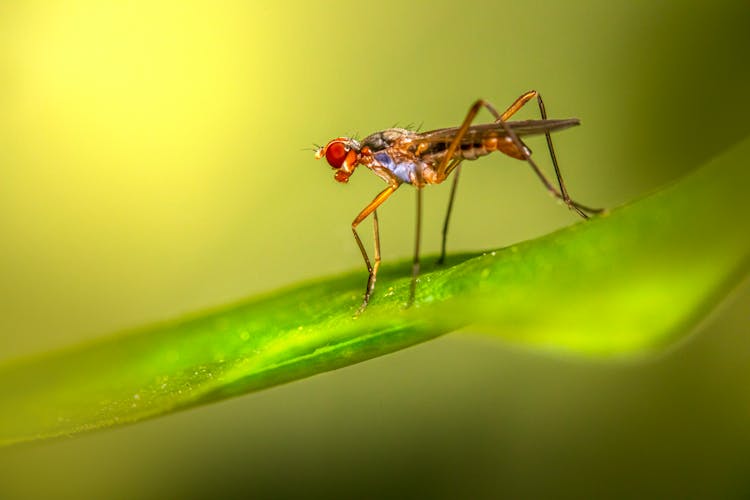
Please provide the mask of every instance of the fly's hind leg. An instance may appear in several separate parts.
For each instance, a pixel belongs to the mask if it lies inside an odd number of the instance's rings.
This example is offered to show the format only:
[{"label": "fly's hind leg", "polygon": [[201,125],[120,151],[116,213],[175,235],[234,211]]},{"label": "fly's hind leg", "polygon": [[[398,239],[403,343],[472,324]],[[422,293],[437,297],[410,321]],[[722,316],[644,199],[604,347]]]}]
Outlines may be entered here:
[{"label": "fly's hind leg", "polygon": [[583,218],[588,218],[590,214],[600,214],[605,210],[588,207],[574,200],[569,196],[562,177],[550,133],[545,133],[546,141],[555,172],[559,187],[559,191],[547,178],[532,158],[530,152],[510,127],[505,124],[513,115],[531,100],[536,98],[542,119],[547,119],[546,107],[540,94],[535,89],[521,94],[501,115],[488,101],[478,100],[472,105],[463,122],[437,169],[437,177],[441,183],[455,168],[456,172],[451,190],[448,206],[443,226],[441,255],[437,262],[439,264],[445,263],[447,232],[453,206],[460,169],[460,160],[454,160],[453,156],[456,152],[463,138],[479,111],[484,107],[492,114],[496,122],[502,125],[506,133],[512,140],[524,159],[529,164],[550,193],[563,202]]},{"label": "fly's hind leg", "polygon": [[500,116],[490,108],[496,118],[496,122],[501,123],[505,131],[511,138],[516,146],[550,193],[562,201],[584,219],[588,218],[590,214],[599,214],[605,210],[588,207],[570,198],[565,186],[559,166],[550,133],[546,131],[545,136],[549,153],[552,161],[559,187],[559,191],[554,187],[531,157],[529,150],[523,144],[516,134],[506,125],[502,123],[508,119],[532,99],[536,98],[542,120],[547,120],[546,108],[540,94],[532,89],[521,96]]}]

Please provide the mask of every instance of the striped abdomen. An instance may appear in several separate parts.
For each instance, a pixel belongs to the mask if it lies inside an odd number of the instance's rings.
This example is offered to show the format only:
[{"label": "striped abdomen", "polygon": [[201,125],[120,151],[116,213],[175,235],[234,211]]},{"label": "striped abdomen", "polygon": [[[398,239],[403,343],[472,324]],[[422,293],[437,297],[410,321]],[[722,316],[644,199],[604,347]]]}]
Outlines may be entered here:
[{"label": "striped abdomen", "polygon": [[[482,134],[476,133],[469,131],[463,139],[461,143],[452,156],[455,159],[474,160],[480,157],[485,156],[493,152],[498,151],[517,159],[524,159],[523,154],[512,140],[511,138],[495,131],[486,131]],[[431,162],[439,162],[446,153],[450,145],[450,141],[446,142],[438,142],[431,144],[423,151],[421,156],[424,161]]]}]

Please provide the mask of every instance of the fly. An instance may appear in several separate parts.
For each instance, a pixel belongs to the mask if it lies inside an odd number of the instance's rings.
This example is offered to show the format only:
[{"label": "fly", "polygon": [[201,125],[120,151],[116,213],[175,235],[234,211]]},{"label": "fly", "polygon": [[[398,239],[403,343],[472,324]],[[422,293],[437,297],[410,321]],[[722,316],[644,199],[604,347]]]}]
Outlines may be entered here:
[{"label": "fly", "polygon": [[[442,233],[441,253],[438,263],[445,261],[447,232],[462,162],[466,160],[473,160],[497,151],[513,158],[527,162],[549,192],[584,219],[604,211],[589,207],[575,201],[569,195],[560,172],[550,133],[581,124],[578,119],[548,119],[545,106],[540,94],[533,90],[520,95],[501,115],[490,103],[478,99],[470,108],[461,126],[430,131],[422,133],[400,128],[391,128],[371,134],[360,141],[345,137],[336,138],[316,150],[315,157],[319,159],[324,157],[335,172],[334,177],[336,181],[346,184],[357,166],[364,165],[385,181],[387,185],[356,217],[350,226],[369,273],[363,300],[358,313],[365,309],[373,293],[381,258],[377,209],[404,183],[416,188],[417,197],[415,245],[409,303],[413,303],[420,266],[419,258],[422,211],[422,188],[428,185],[442,183],[453,173],[453,181]],[[550,182],[532,158],[530,149],[522,142],[521,137],[541,134],[545,135],[557,182],[557,187]],[[358,224],[373,214],[374,246],[374,259],[372,263],[357,231]],[[541,116],[540,120],[508,121],[512,116],[527,103],[536,97]],[[496,119],[491,123],[472,125],[477,114],[484,106]]]}]

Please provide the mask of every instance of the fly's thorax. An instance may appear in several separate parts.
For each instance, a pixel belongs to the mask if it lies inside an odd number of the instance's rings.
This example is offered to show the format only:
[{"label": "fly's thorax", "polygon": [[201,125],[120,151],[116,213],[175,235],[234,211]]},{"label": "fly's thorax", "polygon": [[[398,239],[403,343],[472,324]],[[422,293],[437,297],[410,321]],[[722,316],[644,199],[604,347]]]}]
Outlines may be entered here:
[{"label": "fly's thorax", "polygon": [[397,128],[392,128],[377,132],[366,137],[362,141],[362,145],[370,148],[373,152],[380,151],[393,146],[401,141],[408,138],[414,134],[413,132],[405,129]]}]

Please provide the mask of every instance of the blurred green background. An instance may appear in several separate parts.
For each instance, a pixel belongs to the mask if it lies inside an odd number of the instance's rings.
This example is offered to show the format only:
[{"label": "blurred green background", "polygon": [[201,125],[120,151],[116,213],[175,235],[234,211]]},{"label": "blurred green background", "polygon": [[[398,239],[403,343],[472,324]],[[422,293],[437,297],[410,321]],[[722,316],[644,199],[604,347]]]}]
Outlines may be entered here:
[{"label": "blurred green background", "polygon": [[[340,135],[363,135],[393,125],[420,124],[423,130],[459,124],[472,101],[482,96],[501,108],[532,87],[543,94],[551,117],[579,117],[584,125],[555,137],[569,191],[583,203],[613,208],[680,177],[750,133],[750,64],[750,5],[745,2],[393,2],[122,2],[5,0],[0,9],[0,360],[44,351],[362,265],[348,225],[381,187],[383,182],[362,169],[344,186],[334,182],[329,167],[313,160],[311,147]],[[660,358],[607,364],[556,358],[463,332],[379,359],[263,392],[116,430],[0,451],[0,498],[153,498],[230,495],[352,497],[405,496],[461,497],[618,496],[750,496],[750,342],[750,289],[746,284],[704,322],[699,334]],[[453,251],[500,247],[576,222],[575,215],[553,203],[525,164],[494,156],[465,166],[448,244]],[[413,194],[399,191],[380,211],[384,259],[408,257],[413,240]],[[424,248],[437,252],[448,185],[427,190]],[[738,214],[738,230],[746,230],[747,214]],[[535,117],[533,105],[519,116]],[[541,154],[543,141],[529,145]]]}]

